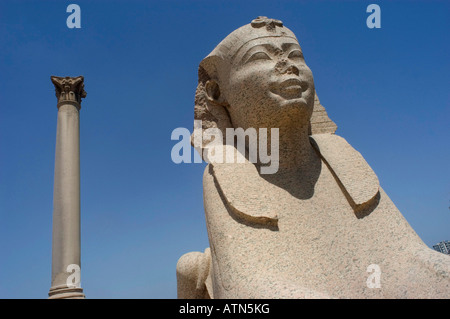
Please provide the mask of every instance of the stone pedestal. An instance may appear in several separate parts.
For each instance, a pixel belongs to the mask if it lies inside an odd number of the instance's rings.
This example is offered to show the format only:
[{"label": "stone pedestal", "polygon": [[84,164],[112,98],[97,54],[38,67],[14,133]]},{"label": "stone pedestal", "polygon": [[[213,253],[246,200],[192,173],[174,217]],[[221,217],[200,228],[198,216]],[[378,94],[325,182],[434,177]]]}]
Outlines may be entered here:
[{"label": "stone pedestal", "polygon": [[81,106],[81,99],[87,95],[84,89],[84,78],[81,76],[73,78],[52,76],[51,79],[55,87],[58,104],[57,132],[55,158],[54,188],[53,217],[52,262],[52,278],[49,299],[75,298],[85,298],[80,284],[80,168],[79,133],[79,113]]}]

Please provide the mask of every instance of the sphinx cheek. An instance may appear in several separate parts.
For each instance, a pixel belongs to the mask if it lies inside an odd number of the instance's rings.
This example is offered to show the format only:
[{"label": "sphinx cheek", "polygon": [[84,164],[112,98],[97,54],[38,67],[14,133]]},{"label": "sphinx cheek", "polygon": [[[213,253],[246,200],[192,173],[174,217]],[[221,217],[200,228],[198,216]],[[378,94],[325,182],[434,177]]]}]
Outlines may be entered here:
[{"label": "sphinx cheek", "polygon": [[305,64],[304,64],[300,67],[299,68],[299,75],[302,79],[306,81],[310,84],[313,89],[314,85],[314,79],[313,74],[310,68]]}]

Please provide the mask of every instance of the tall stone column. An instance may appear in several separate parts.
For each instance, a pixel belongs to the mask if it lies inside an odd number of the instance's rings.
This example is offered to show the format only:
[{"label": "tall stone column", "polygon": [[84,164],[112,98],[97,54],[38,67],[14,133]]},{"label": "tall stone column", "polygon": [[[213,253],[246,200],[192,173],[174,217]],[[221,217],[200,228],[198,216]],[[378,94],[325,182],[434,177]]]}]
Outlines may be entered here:
[{"label": "tall stone column", "polygon": [[58,112],[55,160],[54,183],[53,216],[52,261],[52,274],[51,287],[49,293],[49,299],[75,298],[85,298],[80,284],[80,195],[80,166],[79,131],[79,113],[81,106],[81,98],[87,97],[84,88],[84,80],[83,76],[75,77],[60,77],[52,76],[51,80],[55,86]]}]

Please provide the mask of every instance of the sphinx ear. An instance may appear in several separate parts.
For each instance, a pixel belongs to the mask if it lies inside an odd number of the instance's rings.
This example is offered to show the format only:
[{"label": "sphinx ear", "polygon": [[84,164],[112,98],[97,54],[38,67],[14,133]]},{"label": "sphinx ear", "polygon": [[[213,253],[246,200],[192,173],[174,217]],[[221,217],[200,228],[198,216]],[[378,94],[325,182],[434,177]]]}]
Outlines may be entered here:
[{"label": "sphinx ear", "polygon": [[226,106],[227,104],[225,99],[222,93],[221,92],[219,85],[216,80],[211,79],[211,80],[206,81],[205,85],[205,89],[206,97],[208,101],[222,106]]},{"label": "sphinx ear", "polygon": [[206,99],[211,103],[222,106],[228,106],[227,102],[219,83],[218,78],[219,70],[223,69],[224,59],[218,55],[214,54],[208,56],[201,61],[199,68],[199,80],[203,81],[206,95]]}]

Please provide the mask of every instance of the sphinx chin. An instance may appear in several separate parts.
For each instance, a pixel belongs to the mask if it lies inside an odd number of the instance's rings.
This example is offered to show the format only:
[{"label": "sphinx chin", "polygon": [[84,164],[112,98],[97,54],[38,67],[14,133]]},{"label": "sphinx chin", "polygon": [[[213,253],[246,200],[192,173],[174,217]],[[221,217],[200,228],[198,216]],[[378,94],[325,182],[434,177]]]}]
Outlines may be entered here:
[{"label": "sphinx chin", "polygon": [[311,117],[313,111],[313,107],[307,104],[303,98],[298,99],[293,99],[280,101],[278,109],[276,113],[272,118],[272,122],[278,122],[271,125],[274,127],[279,127],[280,129],[288,123],[295,123],[296,125],[303,124],[308,124]]}]

